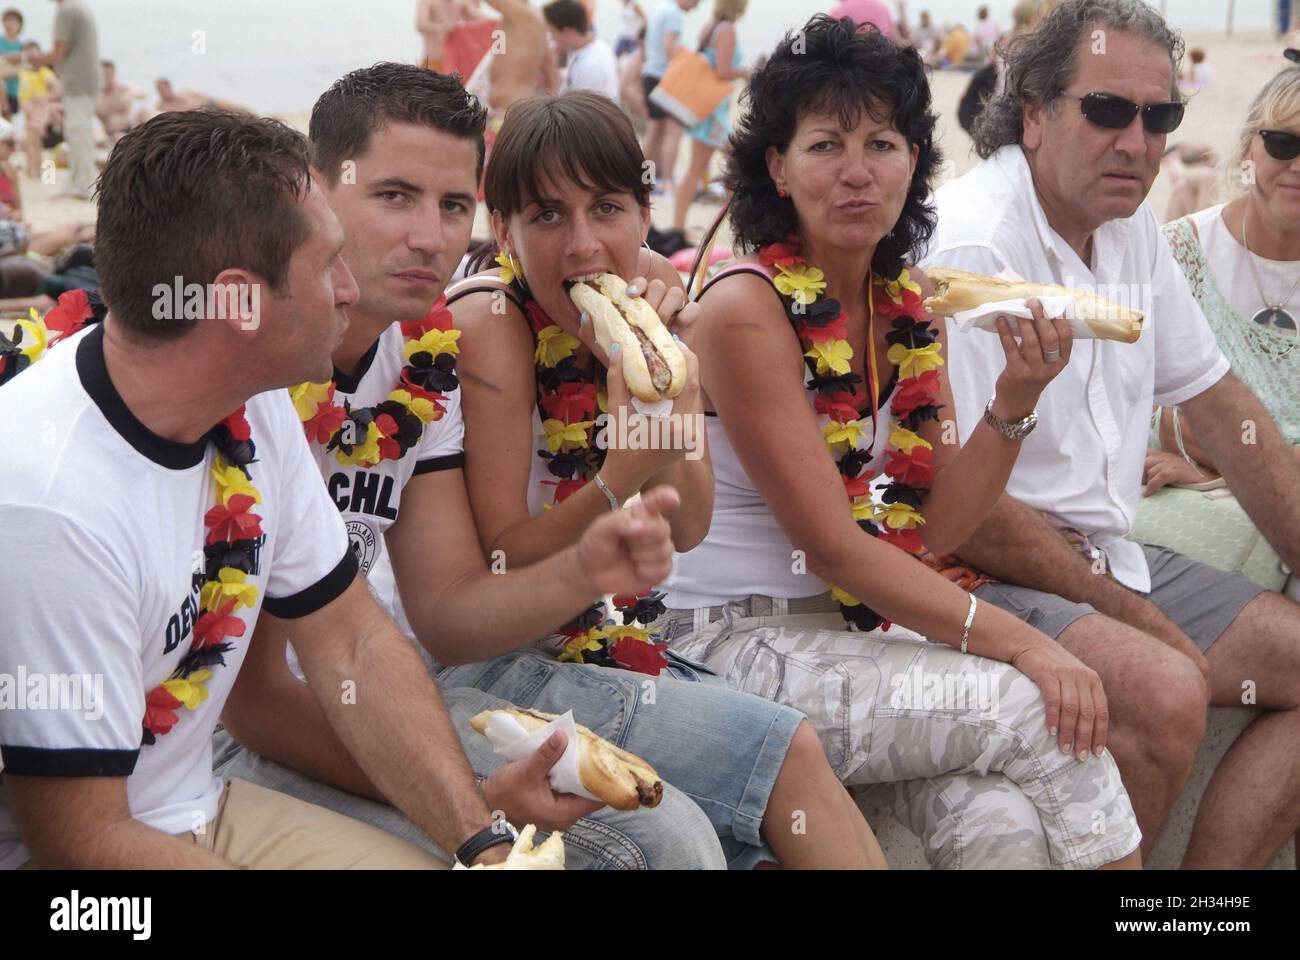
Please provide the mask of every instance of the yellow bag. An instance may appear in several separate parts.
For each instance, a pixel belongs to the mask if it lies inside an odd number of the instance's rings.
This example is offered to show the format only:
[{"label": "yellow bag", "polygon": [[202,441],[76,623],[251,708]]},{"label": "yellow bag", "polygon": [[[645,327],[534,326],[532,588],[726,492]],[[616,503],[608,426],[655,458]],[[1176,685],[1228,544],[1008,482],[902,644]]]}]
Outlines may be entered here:
[{"label": "yellow bag", "polygon": [[679,47],[673,56],[661,80],[648,96],[651,101],[686,126],[693,126],[709,116],[732,92],[732,81],[719,78],[705,56],[688,48]]}]

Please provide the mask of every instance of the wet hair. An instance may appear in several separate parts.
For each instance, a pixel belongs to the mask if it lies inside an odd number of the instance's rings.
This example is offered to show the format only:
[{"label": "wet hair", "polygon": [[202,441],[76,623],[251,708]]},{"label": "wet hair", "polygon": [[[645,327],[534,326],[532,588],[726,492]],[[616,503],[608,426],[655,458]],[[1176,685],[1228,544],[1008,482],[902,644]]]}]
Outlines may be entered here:
[{"label": "wet hair", "polygon": [[[649,207],[649,169],[629,118],[613,101],[601,94],[582,90],[555,96],[537,96],[520,101],[508,108],[484,176],[484,196],[489,210],[508,218],[545,195],[547,190],[557,179],[571,182],[593,191],[631,194],[640,207]],[[485,244],[472,258],[471,271],[478,269],[496,253],[495,243]]]},{"label": "wet hair", "polygon": [[578,0],[554,0],[541,9],[546,22],[558,30],[569,28],[574,30],[580,34],[586,34],[590,27],[587,11]]},{"label": "wet hair", "polygon": [[169,340],[182,336],[199,320],[154,318],[154,286],[181,277],[184,283],[211,284],[222,271],[240,267],[264,279],[274,296],[285,288],[292,253],[310,236],[310,225],[299,203],[310,187],[308,145],[302,134],[275,120],[206,109],[162,114],[126,133],[113,149],[97,185],[98,205],[94,258],[104,299],[123,328],[142,339]]},{"label": "wet hair", "polygon": [[1177,65],[1183,54],[1183,40],[1154,9],[1142,0],[1069,0],[1054,9],[1031,31],[1013,34],[1001,40],[998,50],[1004,61],[1005,89],[1002,95],[991,98],[977,117],[972,130],[976,151],[981,158],[987,158],[1003,146],[1020,143],[1023,135],[1023,107],[1029,103],[1051,109],[1077,74],[1079,47],[1085,36],[1097,28],[1139,34],[1167,51],[1171,68],[1171,100],[1181,99],[1177,86]]},{"label": "wet hair", "polygon": [[309,128],[314,163],[331,186],[338,182],[344,160],[365,154],[372,134],[392,122],[426,126],[463,139],[473,140],[477,147],[476,181],[481,176],[484,160],[484,132],[487,114],[482,104],[465,90],[458,75],[447,75],[409,64],[383,62],[347,73],[320,96],[313,108]]},{"label": "wet hair", "polygon": [[919,147],[916,165],[899,220],[877,246],[871,267],[893,277],[923,247],[933,232],[937,218],[927,199],[941,156],[932,139],[936,118],[930,107],[932,98],[921,58],[913,47],[900,48],[871,25],[858,29],[851,19],[816,15],[800,31],[787,34],[762,69],[752,74],[743,96],[748,107],[732,137],[726,167],[726,185],[734,194],[730,216],[733,234],[740,248],[751,251],[769,243],[783,241],[800,228],[793,203],[778,197],[767,167],[766,153],[769,145],[782,152],[788,149],[800,118],[812,114],[830,114],[848,129],[865,113],[876,119],[888,119],[909,144]]}]

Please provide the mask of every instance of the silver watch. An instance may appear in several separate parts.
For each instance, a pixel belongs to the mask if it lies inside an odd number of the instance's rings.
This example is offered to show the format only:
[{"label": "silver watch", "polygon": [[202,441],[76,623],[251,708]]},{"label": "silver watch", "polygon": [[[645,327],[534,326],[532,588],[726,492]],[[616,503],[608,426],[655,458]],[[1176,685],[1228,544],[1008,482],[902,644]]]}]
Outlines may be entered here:
[{"label": "silver watch", "polygon": [[985,408],[984,417],[985,422],[995,430],[1005,437],[1011,440],[1022,440],[1031,433],[1037,424],[1038,418],[1036,410],[1021,420],[1013,422],[1004,420],[993,413],[992,408],[995,398],[990,398]]}]

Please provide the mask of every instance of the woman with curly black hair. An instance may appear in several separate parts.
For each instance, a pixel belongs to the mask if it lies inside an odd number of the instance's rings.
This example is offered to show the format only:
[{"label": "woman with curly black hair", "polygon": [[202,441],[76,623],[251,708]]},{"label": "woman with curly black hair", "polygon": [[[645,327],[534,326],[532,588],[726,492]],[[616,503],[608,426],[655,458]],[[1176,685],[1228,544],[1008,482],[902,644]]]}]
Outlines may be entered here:
[{"label": "woman with curly black hair", "polygon": [[[1140,833],[1106,741],[1106,701],[1096,674],[1037,631],[997,608],[976,604],[961,588],[908,554],[948,554],[971,535],[1001,493],[1040,392],[1069,359],[1070,339],[1065,322],[1045,320],[1037,304],[1018,344],[1003,320],[998,331],[1008,360],[982,427],[958,449],[951,393],[944,374],[945,331],[924,312],[930,281],[909,264],[934,227],[928,187],[939,161],[927,82],[919,55],[849,21],[818,16],[785,40],[747,86],[748,111],[732,140],[727,172],[733,232],[745,257],[716,274],[702,293],[696,337],[716,481],[711,529],[699,547],[678,556],[661,625],[674,650],[704,662],[737,688],[793,706],[809,716],[839,777],[849,785],[879,784],[925,842],[934,866],[1136,867]],[[887,482],[873,499],[871,478]]]}]

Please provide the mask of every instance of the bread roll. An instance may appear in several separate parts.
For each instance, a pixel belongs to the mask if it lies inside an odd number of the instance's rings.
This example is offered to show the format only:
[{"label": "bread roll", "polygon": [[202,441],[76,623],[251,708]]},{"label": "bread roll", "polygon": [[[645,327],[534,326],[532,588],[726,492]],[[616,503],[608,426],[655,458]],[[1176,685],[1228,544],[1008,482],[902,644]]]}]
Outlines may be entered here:
[{"label": "bread roll", "polygon": [[[620,810],[633,810],[642,806],[654,807],[662,800],[663,783],[652,767],[642,759],[615,746],[581,725],[576,725],[579,738],[579,776],[584,787],[611,807]],[[498,713],[506,713],[530,732],[553,722],[557,716],[538,711],[510,708],[502,711],[492,710],[482,711],[469,721],[475,731],[484,733],[491,718]]]}]

